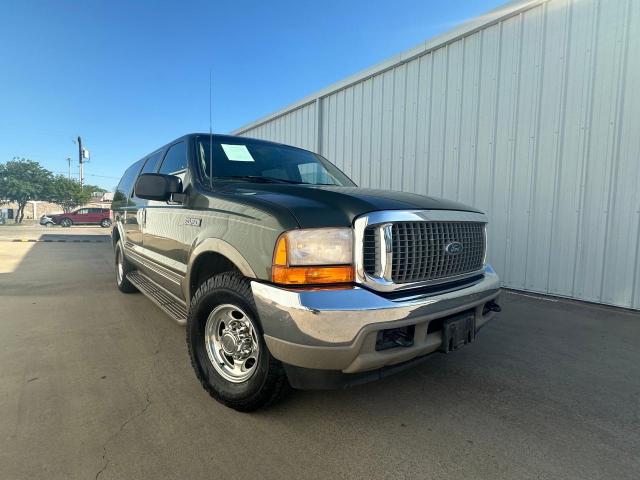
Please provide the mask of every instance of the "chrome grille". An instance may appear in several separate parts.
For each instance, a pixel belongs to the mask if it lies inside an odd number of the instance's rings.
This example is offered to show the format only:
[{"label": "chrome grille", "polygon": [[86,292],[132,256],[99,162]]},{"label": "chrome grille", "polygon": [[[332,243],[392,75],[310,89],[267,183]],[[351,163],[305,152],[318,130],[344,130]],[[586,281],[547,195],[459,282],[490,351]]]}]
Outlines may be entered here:
[{"label": "chrome grille", "polygon": [[[475,272],[482,268],[485,250],[484,222],[417,222],[395,222],[391,224],[391,247],[392,256],[390,276],[389,280],[396,284],[439,280]],[[376,266],[380,264],[380,224],[365,228],[363,239],[363,266],[366,273],[371,276],[376,276],[380,273]],[[453,242],[461,242],[463,251],[457,253],[448,253],[445,248]]]},{"label": "chrome grille", "polygon": [[363,248],[364,270],[371,275],[375,274],[376,259],[379,254],[379,243],[377,240],[376,230],[372,228],[369,228],[365,230],[363,238]]}]

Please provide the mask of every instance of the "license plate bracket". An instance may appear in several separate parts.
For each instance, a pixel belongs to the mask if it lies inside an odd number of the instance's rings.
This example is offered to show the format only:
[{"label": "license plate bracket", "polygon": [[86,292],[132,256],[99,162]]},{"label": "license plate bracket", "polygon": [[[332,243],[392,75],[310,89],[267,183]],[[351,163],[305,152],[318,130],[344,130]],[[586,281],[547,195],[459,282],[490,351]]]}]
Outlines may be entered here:
[{"label": "license plate bracket", "polygon": [[443,322],[442,335],[442,344],[440,350],[445,353],[456,351],[474,341],[475,337],[475,313],[472,311],[450,317]]}]

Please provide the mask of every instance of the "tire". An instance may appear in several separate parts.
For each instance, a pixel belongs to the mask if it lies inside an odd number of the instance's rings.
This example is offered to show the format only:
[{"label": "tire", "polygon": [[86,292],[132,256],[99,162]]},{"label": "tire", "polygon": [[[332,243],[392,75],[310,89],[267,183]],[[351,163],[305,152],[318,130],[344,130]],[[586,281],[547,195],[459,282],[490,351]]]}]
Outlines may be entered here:
[{"label": "tire", "polygon": [[127,260],[120,240],[117,241],[115,248],[115,259],[116,281],[117,288],[124,293],[134,293],[139,291],[127,278],[126,275],[134,269],[133,265]]},{"label": "tire", "polygon": [[[250,286],[248,281],[238,273],[227,272],[214,276],[203,283],[195,294],[191,302],[187,323],[187,343],[192,365],[199,380],[205,390],[215,399],[226,406],[242,412],[248,412],[271,405],[283,397],[289,388],[288,382],[282,364],[271,355],[266,346]],[[235,338],[231,350],[249,339],[251,354],[247,354],[248,358],[239,360],[250,373],[246,378],[242,377],[242,372],[233,370],[228,364],[232,362],[231,356],[226,354],[228,343],[224,344],[224,350],[218,349],[217,354],[221,361],[214,365],[216,353],[211,338],[220,336],[223,340],[230,335]],[[249,332],[234,330],[234,319],[245,327],[250,327]],[[217,324],[216,318],[222,318],[224,323]],[[217,325],[214,330],[209,329],[211,325]]]},{"label": "tire", "polygon": [[103,228],[107,228],[111,226],[111,220],[107,218],[105,218],[100,222],[100,226]]},{"label": "tire", "polygon": [[73,224],[73,222],[68,218],[63,218],[60,223],[62,227],[63,227],[67,228],[72,226]]}]

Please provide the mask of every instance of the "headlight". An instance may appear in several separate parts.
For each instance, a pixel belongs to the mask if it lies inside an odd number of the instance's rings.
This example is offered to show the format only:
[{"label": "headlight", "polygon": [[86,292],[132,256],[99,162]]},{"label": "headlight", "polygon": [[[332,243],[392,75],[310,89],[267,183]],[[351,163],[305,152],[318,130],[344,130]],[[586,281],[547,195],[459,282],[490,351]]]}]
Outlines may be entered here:
[{"label": "headlight", "polygon": [[352,230],[343,228],[328,228],[324,229],[293,230],[284,234],[287,246],[287,256],[288,264],[292,266],[313,265],[343,265],[352,263]]},{"label": "headlight", "polygon": [[312,229],[292,230],[281,235],[276,245],[272,270],[272,279],[275,283],[299,285],[310,284],[324,284],[352,282],[354,277],[353,260],[353,236],[351,228],[320,228]]}]

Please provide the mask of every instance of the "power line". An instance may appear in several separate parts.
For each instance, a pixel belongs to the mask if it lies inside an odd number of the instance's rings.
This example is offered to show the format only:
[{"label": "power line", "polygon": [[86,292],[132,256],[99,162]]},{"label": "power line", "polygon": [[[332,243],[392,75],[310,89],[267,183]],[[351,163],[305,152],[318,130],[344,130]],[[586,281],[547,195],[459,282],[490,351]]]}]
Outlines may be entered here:
[{"label": "power line", "polygon": [[[104,178],[119,180],[120,180],[120,177],[107,176],[103,175],[91,174],[84,174],[84,176],[86,176]],[[59,175],[64,175],[67,173],[65,172],[53,172],[54,174]],[[80,172],[76,171],[71,171],[72,175],[76,175]]]}]

